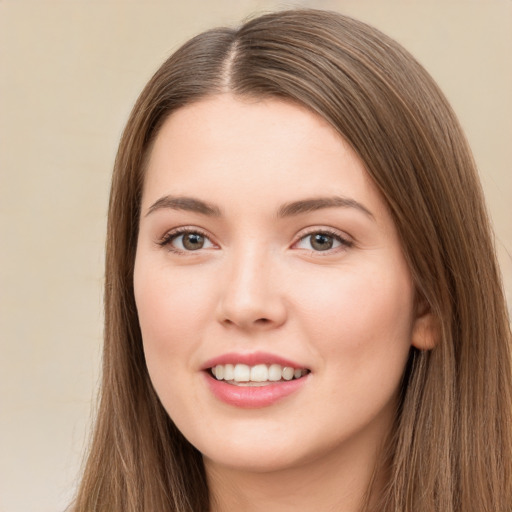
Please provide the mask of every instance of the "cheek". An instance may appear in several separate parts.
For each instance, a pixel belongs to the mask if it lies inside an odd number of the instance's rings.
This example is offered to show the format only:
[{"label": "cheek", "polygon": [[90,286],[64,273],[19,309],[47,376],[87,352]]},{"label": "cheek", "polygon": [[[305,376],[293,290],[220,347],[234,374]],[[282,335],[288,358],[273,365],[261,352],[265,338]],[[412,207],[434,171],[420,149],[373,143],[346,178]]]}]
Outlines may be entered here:
[{"label": "cheek", "polygon": [[385,423],[394,412],[395,401],[410,349],[412,316],[413,288],[407,274],[395,273],[384,274],[370,271],[359,273],[346,273],[337,280],[333,278],[322,288],[311,286],[304,310],[308,310],[307,319],[299,328],[307,333],[316,353],[316,360],[320,362],[317,374],[326,401],[332,404],[331,412],[336,415],[340,436],[345,435],[343,429],[349,425],[356,429],[367,423],[373,418],[381,418]]},{"label": "cheek", "polygon": [[305,283],[303,289],[296,292],[302,299],[300,307],[304,313],[302,329],[315,338],[318,350],[332,355],[332,360],[343,366],[348,361],[352,368],[363,367],[373,364],[384,368],[387,362],[400,368],[410,348],[412,321],[413,287],[407,271],[383,272],[379,269],[365,269],[364,272],[357,271],[334,274],[321,286]]},{"label": "cheek", "polygon": [[195,355],[200,344],[202,327],[204,323],[204,317],[209,314],[206,299],[208,290],[197,285],[197,281],[190,276],[184,276],[185,272],[172,272],[166,264],[157,266],[141,257],[135,262],[134,281],[134,291],[147,368],[154,387],[169,415],[180,424],[187,424],[189,406],[198,400],[197,389],[190,384],[189,376],[197,371],[197,362]]},{"label": "cheek", "polygon": [[211,314],[211,296],[213,291],[204,286],[204,281],[184,272],[171,272],[165,265],[161,267],[145,263],[144,258],[136,260],[134,276],[134,288],[137,310],[146,354],[148,361],[155,358],[180,354],[193,349],[195,343],[205,315]]}]

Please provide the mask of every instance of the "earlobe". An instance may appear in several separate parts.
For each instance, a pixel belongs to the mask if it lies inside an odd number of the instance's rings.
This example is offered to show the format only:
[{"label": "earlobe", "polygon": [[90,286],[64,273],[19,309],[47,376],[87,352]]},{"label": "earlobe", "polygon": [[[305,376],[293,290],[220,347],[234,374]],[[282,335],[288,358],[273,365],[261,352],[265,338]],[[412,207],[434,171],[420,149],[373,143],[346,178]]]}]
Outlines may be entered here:
[{"label": "earlobe", "polygon": [[433,313],[429,305],[424,298],[418,301],[416,309],[416,314],[412,330],[411,341],[411,345],[420,350],[431,350],[438,344],[440,337],[440,332],[438,319]]}]

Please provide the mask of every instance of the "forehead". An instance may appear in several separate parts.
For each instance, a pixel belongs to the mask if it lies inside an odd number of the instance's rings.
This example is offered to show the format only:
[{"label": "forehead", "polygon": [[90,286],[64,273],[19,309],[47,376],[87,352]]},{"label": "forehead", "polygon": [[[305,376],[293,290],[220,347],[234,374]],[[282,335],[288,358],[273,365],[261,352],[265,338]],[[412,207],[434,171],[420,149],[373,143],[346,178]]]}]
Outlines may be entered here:
[{"label": "forehead", "polygon": [[156,138],[149,159],[145,181],[143,203],[156,200],[162,194],[193,194],[209,200],[234,202],[255,200],[269,204],[283,202],[303,196],[334,195],[380,200],[361,160],[349,145],[329,123],[304,107],[277,99],[240,99],[227,94],[207,98],[177,110],[165,121]]}]

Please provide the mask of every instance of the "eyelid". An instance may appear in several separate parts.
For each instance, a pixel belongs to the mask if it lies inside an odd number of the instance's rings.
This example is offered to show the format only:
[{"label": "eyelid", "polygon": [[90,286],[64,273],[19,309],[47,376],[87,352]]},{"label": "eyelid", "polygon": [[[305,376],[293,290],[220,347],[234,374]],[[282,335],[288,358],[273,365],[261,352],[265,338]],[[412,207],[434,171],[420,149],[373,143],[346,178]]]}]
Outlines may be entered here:
[{"label": "eyelid", "polygon": [[[218,248],[218,244],[213,241],[212,236],[203,229],[195,226],[179,226],[168,231],[160,238],[155,242],[158,246],[166,248],[171,252],[182,255],[184,254],[191,255],[195,253],[199,253],[202,249],[202,248],[195,251],[190,251],[182,250],[172,245],[172,241],[182,235],[190,233],[195,233],[199,234],[205,238],[216,248]],[[206,248],[208,251],[210,248]]]},{"label": "eyelid", "polygon": [[[296,236],[291,246],[292,250],[301,241],[309,236],[316,234],[322,234],[332,237],[340,242],[340,246],[322,251],[316,251],[312,249],[310,252],[316,255],[326,255],[352,247],[354,244],[353,238],[345,233],[334,228],[322,226],[311,226],[300,231]],[[197,252],[198,253],[204,249],[202,248],[195,251],[191,250],[182,250],[172,245],[172,241],[182,235],[190,233],[196,233],[206,238],[215,248],[219,248],[218,244],[214,241],[212,236],[205,230],[196,226],[179,226],[168,231],[160,238],[155,242],[158,246],[166,248],[171,252],[179,254],[184,254],[191,255]],[[212,248],[206,248],[207,251]]]},{"label": "eyelid", "polygon": [[322,251],[316,251],[312,249],[310,252],[316,255],[327,255],[340,250],[346,250],[354,245],[354,239],[347,234],[334,228],[322,226],[313,226],[304,229],[296,235],[295,240],[291,247],[293,248],[301,241],[309,236],[316,234],[322,234],[333,237],[340,242],[340,246],[335,248]]}]

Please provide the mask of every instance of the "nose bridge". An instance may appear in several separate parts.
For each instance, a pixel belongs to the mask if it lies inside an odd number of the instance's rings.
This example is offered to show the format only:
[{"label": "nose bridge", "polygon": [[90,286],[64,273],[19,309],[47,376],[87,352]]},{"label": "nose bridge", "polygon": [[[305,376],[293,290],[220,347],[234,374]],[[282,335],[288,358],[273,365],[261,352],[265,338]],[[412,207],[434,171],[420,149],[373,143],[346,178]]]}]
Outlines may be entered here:
[{"label": "nose bridge", "polygon": [[235,324],[242,328],[266,327],[279,325],[284,321],[286,314],[284,303],[277,285],[278,273],[276,258],[267,247],[256,240],[248,240],[231,251],[226,262],[226,275],[221,293],[220,308],[220,320],[226,324]]}]

